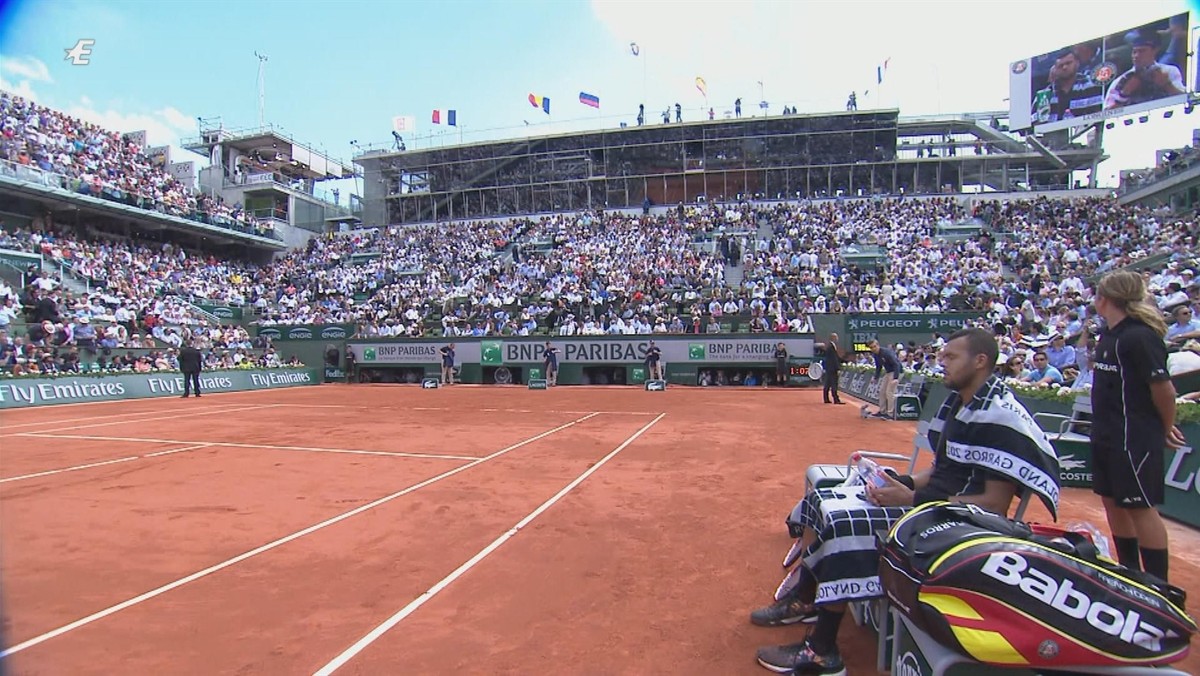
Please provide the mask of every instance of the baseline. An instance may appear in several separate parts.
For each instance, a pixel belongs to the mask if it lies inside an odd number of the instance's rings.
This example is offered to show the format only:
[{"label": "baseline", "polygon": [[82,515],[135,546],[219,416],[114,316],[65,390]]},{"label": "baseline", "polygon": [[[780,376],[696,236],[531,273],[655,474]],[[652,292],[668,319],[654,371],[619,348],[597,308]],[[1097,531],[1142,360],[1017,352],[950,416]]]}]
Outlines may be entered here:
[{"label": "baseline", "polygon": [[136,437],[115,437],[60,434],[45,432],[26,432],[16,436],[39,438],[109,441],[140,443],[199,444],[212,446],[289,451],[334,453],[412,458],[460,460],[469,461],[479,460],[479,456],[474,456],[365,450],[256,444],[251,444],[236,442],[208,441],[167,439]]},{"label": "baseline", "polygon": [[[260,404],[262,405],[238,406],[232,408],[208,409],[202,411],[186,413],[174,413],[157,417],[145,418],[140,418],[132,420],[121,420],[70,426],[59,428],[55,431],[66,431],[124,424],[141,423],[159,420],[186,418],[225,413],[233,413],[277,407],[277,404]],[[30,433],[13,432],[9,433],[0,432],[0,436],[19,436]]]},{"label": "baseline", "polygon": [[[400,410],[423,411],[451,411],[460,412],[463,407],[427,407],[391,406],[374,404],[368,405],[343,404],[339,405],[327,404],[277,403],[276,407],[320,408],[343,409]],[[535,413],[572,414],[576,415],[594,412],[605,415],[630,415],[651,416],[658,415],[654,412],[640,411],[606,411],[562,410],[541,409],[535,410],[527,409],[487,408],[478,408],[482,412],[519,413]]]},{"label": "baseline", "polygon": [[[37,426],[50,426],[92,420],[107,420],[112,421],[117,418],[128,418],[134,416],[160,415],[169,413],[172,409],[162,409],[149,410],[124,413],[115,413],[103,415],[28,422],[0,425],[0,433],[7,434],[17,434],[9,430]],[[211,407],[203,408],[202,411],[214,410],[220,407],[236,408],[242,406],[241,404],[219,404]],[[138,422],[135,419],[128,422]],[[109,403],[107,402],[94,402],[98,403]]]},{"label": "baseline", "polygon": [[599,415],[594,412],[540,433],[473,461],[429,478],[388,495],[228,559],[72,622],[0,651],[0,659],[7,657],[156,597],[251,558],[375,508],[501,456]]},{"label": "baseline", "polygon": [[557,493],[543,503],[467,561],[403,608],[379,625],[316,672],[313,676],[329,676],[385,633],[394,627],[483,560],[530,523],[573,490],[665,417],[667,413],[660,413],[652,420],[635,432],[612,451],[587,469]]}]

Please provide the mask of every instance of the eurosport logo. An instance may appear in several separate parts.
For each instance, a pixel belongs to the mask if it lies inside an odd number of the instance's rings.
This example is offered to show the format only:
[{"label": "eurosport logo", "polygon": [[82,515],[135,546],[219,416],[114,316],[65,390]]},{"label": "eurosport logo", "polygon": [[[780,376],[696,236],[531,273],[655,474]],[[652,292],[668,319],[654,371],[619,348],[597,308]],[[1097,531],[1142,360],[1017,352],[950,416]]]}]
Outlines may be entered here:
[{"label": "eurosport logo", "polygon": [[321,331],[321,338],[326,339],[336,339],[345,338],[347,334],[344,328],[335,326],[326,328]]},{"label": "eurosport logo", "polygon": [[294,340],[311,339],[313,335],[310,329],[304,328],[292,328],[288,334],[288,338]]},{"label": "eurosport logo", "polygon": [[93,39],[88,38],[78,39],[74,46],[70,48],[64,48],[66,55],[64,60],[71,61],[73,65],[90,65],[90,55],[93,53],[91,47],[97,42]]}]

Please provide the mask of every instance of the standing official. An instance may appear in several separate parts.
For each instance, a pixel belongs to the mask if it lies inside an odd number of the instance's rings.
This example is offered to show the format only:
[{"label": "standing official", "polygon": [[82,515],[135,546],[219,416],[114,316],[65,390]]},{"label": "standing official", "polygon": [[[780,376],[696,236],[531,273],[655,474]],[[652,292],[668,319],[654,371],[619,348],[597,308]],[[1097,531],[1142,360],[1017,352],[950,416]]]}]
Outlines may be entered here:
[{"label": "standing official", "polygon": [[545,342],[543,365],[547,381],[547,386],[556,386],[558,367],[558,357],[559,349],[553,345],[549,340]]},{"label": "standing official", "polygon": [[455,344],[451,343],[439,349],[442,359],[442,385],[453,384],[454,377],[455,355]]},{"label": "standing official", "polygon": [[1159,309],[1146,301],[1146,286],[1140,274],[1120,270],[1106,276],[1098,283],[1094,306],[1106,324],[1096,348],[1093,370],[1091,440],[1093,459],[1093,491],[1102,498],[1120,564],[1133,569],[1141,569],[1166,581],[1168,570],[1168,541],[1166,528],[1155,506],[1162,503],[1164,496],[1164,447],[1178,448],[1187,443],[1175,424],[1176,392],[1167,372],[1164,340],[1166,326]]},{"label": "standing official", "polygon": [[653,340],[650,340],[646,352],[645,363],[647,370],[649,380],[662,380],[661,349],[657,346]]},{"label": "standing official", "polygon": [[188,397],[193,388],[197,398],[201,397],[199,377],[202,367],[202,355],[194,346],[194,341],[190,341],[180,348],[178,356],[179,366],[184,378],[184,390],[182,398]]},{"label": "standing official", "polygon": [[903,371],[903,368],[896,354],[890,348],[882,347],[877,340],[871,340],[868,346],[874,355],[875,365],[875,377],[879,379],[883,375],[880,387],[879,402],[879,410],[871,416],[885,419],[893,419],[896,386]]},{"label": "standing official", "polygon": [[787,381],[788,373],[788,366],[787,362],[789,355],[784,342],[778,342],[773,355],[776,367],[776,384],[780,386],[785,386]]},{"label": "standing official", "polygon": [[831,333],[827,342],[817,344],[823,351],[823,370],[822,374],[823,390],[823,403],[830,404],[832,395],[832,404],[841,405],[845,404],[840,399],[838,389],[840,368],[843,356],[839,344],[839,336],[835,333]]}]

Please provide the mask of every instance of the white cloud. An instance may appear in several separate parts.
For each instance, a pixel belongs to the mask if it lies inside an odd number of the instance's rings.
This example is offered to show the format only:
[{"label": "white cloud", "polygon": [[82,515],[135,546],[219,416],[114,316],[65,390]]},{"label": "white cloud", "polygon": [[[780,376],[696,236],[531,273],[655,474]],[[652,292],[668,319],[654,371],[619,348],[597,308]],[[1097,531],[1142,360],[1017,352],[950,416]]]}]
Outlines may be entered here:
[{"label": "white cloud", "polygon": [[4,56],[0,61],[0,72],[7,73],[15,77],[37,82],[53,82],[47,66],[44,62],[31,56],[21,57]]},{"label": "white cloud", "polygon": [[[890,3],[840,1],[714,0],[687,9],[672,0],[591,0],[592,12],[609,37],[614,56],[615,100],[606,101],[607,110],[633,110],[645,99],[648,119],[655,120],[665,105],[677,101],[694,112],[703,102],[692,82],[698,74],[707,80],[710,102],[719,117],[740,96],[745,114],[758,114],[759,83],[774,115],[785,105],[797,106],[803,114],[842,110],[849,91],[857,91],[860,109],[898,107],[902,116],[1007,110],[1009,62],[1188,10],[1181,0],[1161,0],[1105,5],[1106,12],[1080,12],[1076,4],[1011,0],[1004,10],[972,9],[972,16],[956,18],[950,5],[938,0],[918,0]],[[1102,174],[1153,163],[1153,149],[1190,144],[1190,119],[1164,121],[1160,113],[1150,113],[1156,122],[1108,136],[1105,147],[1113,158],[1100,167]],[[891,58],[882,87],[876,81],[876,66]],[[638,42],[642,54],[635,59],[629,53],[629,42]]]},{"label": "white cloud", "polygon": [[0,90],[6,91],[15,94],[20,97],[35,101],[40,101],[39,95],[33,90],[30,82],[26,79],[19,80],[18,82],[11,82],[5,79],[3,75],[0,75]]}]

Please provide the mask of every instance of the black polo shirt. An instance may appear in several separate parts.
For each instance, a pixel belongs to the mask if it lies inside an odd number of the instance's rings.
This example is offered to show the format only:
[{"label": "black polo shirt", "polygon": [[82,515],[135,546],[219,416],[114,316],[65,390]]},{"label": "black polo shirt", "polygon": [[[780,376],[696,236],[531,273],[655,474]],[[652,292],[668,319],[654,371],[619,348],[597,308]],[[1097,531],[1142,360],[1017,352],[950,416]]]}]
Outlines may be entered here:
[{"label": "black polo shirt", "polygon": [[1096,348],[1092,392],[1093,415],[1091,437],[1093,443],[1109,447],[1158,452],[1165,447],[1165,428],[1150,393],[1150,383],[1168,380],[1165,346],[1161,337],[1147,325],[1131,317],[1103,332]]}]

